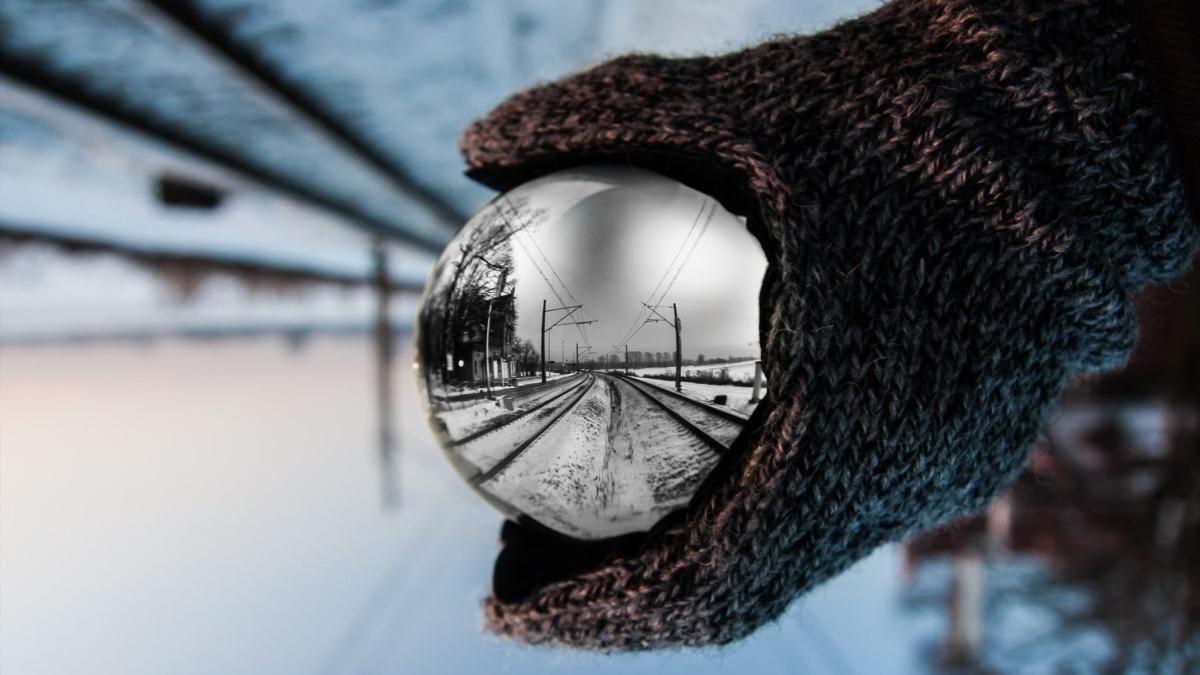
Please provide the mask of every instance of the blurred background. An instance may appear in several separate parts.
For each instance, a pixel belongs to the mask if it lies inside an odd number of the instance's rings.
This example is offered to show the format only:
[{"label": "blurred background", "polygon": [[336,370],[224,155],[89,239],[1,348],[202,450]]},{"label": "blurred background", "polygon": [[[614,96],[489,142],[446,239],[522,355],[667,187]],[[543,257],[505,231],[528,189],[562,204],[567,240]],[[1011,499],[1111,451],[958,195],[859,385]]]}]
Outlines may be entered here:
[{"label": "blurred background", "polygon": [[879,551],[794,605],[780,621],[729,649],[605,657],[522,647],[480,634],[480,603],[489,583],[500,517],[459,483],[432,440],[415,396],[409,363],[415,295],[444,241],[490,193],[462,177],[456,135],[512,91],[633,49],[683,55],[729,50],[780,33],[813,31],[870,8],[875,2],[555,0],[95,0],[0,0],[0,673],[336,673],[457,672],[852,673],[1183,673],[1200,659],[1200,464],[1197,453],[1200,363],[1200,279],[1195,273],[1140,297],[1141,341],[1126,370],[1074,383],[1016,486],[985,511]]}]

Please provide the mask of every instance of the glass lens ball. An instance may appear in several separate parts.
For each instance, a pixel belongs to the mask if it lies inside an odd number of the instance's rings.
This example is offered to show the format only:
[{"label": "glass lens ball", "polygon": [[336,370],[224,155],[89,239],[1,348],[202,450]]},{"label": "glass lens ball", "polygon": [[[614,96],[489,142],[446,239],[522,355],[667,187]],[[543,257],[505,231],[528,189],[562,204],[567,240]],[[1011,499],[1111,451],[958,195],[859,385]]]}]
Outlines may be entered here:
[{"label": "glass lens ball", "polygon": [[479,494],[511,518],[523,516],[572,538],[594,540],[645,530],[687,502],[741,432],[766,388],[759,358],[758,295],[767,263],[762,249],[744,222],[710,197],[658,173],[617,166],[591,166],[552,173],[496,197],[483,206],[453,238],[431,272],[419,310],[415,364],[431,424],[454,468]]}]

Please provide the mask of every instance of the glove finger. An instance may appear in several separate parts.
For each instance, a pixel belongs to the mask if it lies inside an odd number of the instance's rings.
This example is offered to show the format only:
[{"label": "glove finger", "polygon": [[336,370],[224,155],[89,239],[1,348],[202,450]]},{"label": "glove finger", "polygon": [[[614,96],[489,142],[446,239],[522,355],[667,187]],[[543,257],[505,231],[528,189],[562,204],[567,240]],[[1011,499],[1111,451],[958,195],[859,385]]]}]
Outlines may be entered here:
[{"label": "glove finger", "polygon": [[464,130],[459,144],[471,178],[502,191],[547,172],[590,161],[620,161],[660,171],[713,196],[737,214],[753,207],[747,193],[766,194],[746,180],[769,173],[768,164],[749,142],[725,104],[721,59],[705,57],[677,59],[643,55],[617,58],[582,73],[514,95]]}]

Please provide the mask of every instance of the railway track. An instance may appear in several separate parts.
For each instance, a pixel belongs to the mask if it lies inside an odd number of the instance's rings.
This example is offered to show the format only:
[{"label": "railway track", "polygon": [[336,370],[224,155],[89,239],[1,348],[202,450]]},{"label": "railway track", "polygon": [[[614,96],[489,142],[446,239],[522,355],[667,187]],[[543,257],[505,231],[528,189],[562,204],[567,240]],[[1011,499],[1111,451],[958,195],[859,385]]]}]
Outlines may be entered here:
[{"label": "railway track", "polygon": [[582,382],[555,396],[551,399],[540,404],[535,408],[540,408],[571,393],[565,405],[537,430],[487,470],[474,477],[473,481],[476,486],[481,485],[491,480],[514,462],[522,453],[539,439],[568,413],[584,398],[598,379],[596,375],[589,373]]},{"label": "railway track", "polygon": [[748,418],[728,410],[709,405],[673,391],[641,382],[635,378],[623,375],[615,375],[615,377],[650,400],[670,417],[699,437],[718,454],[723,453],[740,433],[747,422]]},{"label": "railway track", "polygon": [[[562,387],[562,391],[542,401],[531,407],[501,418],[495,422],[479,430],[461,438],[452,440],[451,444],[457,446],[469,443],[517,422],[568,394],[574,389],[582,384],[583,380],[577,382],[569,383]],[[563,385],[560,381],[559,386]]]},{"label": "railway track", "polygon": [[647,383],[637,378],[622,374],[616,376],[641,386],[649,387],[652,391],[660,392],[670,397],[701,408],[715,415],[744,426],[750,419],[746,416],[731,410],[702,402],[670,389]]}]

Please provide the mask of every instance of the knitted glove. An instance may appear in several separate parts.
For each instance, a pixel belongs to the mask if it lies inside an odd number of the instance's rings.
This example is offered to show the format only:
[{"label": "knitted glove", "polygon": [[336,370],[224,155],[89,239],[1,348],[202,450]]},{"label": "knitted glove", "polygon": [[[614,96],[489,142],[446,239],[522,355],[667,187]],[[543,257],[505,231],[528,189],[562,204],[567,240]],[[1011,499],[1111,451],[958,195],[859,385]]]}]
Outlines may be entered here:
[{"label": "knitted glove", "polygon": [[[779,616],[792,600],[883,544],[984,504],[1015,477],[1051,406],[1071,374],[1113,368],[1125,360],[1136,334],[1128,297],[1134,288],[1181,273],[1198,241],[1161,119],[1154,111],[1130,26],[1119,4],[1105,0],[900,0],[814,36],[780,40],[726,56],[682,59],[630,56],[517,95],[465,131],[462,146],[471,176],[501,190],[560,166],[606,159],[644,165],[688,181],[747,217],[767,252],[770,267],[761,293],[761,341],[770,394],[733,463],[721,467],[685,513],[634,546],[615,546],[602,554],[570,555],[571,565],[515,590],[498,588],[485,607],[488,629],[523,641],[612,650],[730,642]],[[556,543],[512,534],[497,569],[498,586],[515,567],[554,563]]]}]

